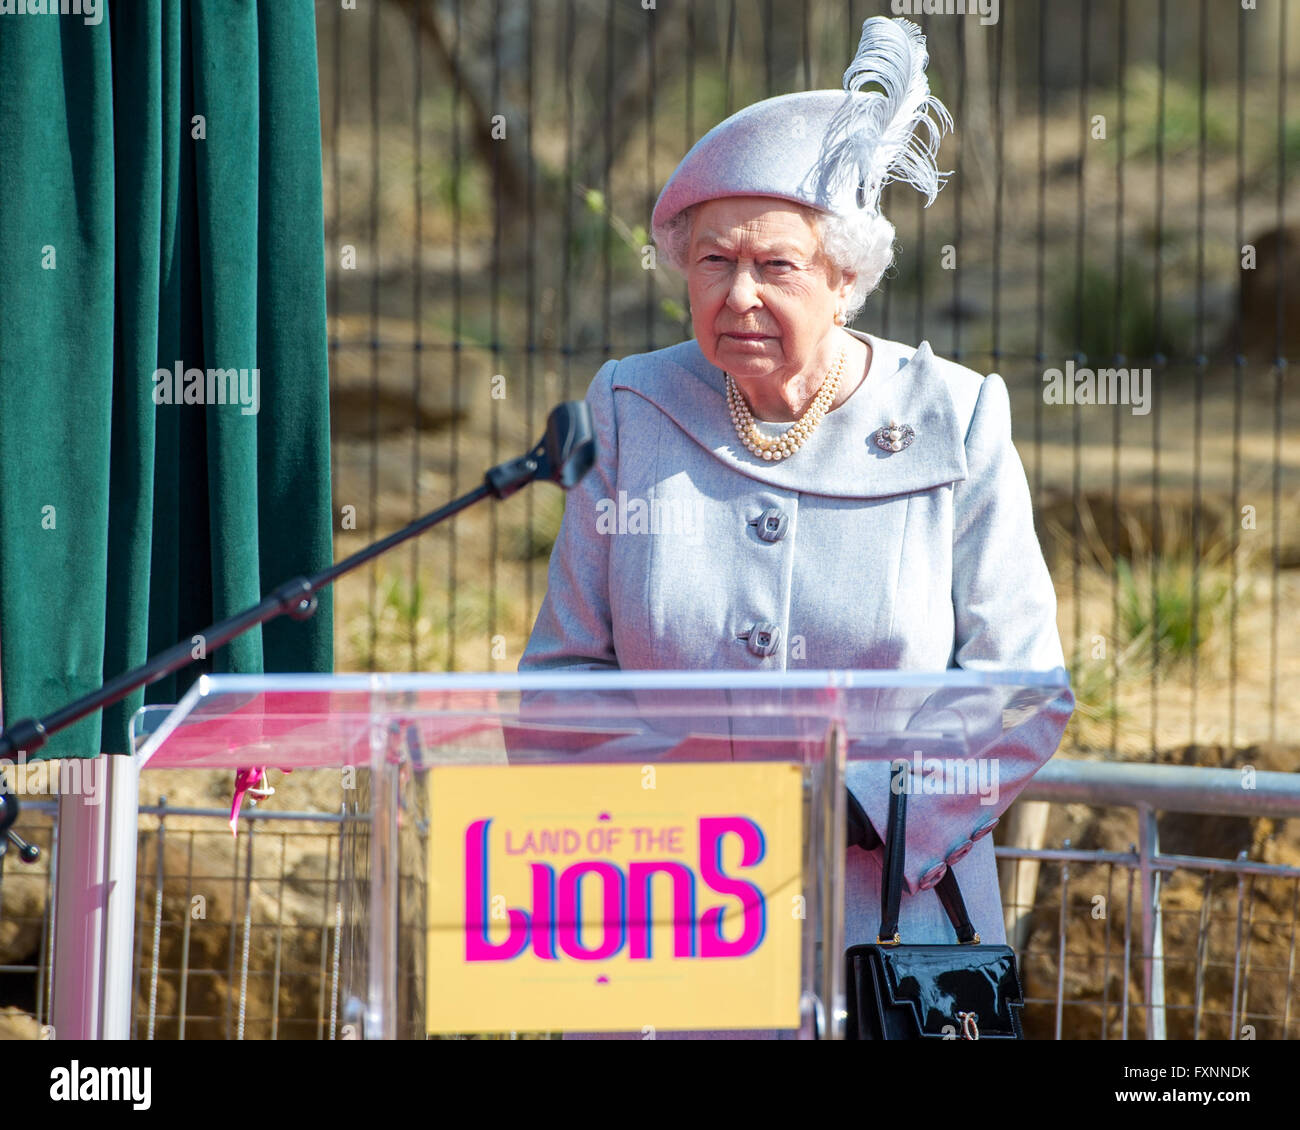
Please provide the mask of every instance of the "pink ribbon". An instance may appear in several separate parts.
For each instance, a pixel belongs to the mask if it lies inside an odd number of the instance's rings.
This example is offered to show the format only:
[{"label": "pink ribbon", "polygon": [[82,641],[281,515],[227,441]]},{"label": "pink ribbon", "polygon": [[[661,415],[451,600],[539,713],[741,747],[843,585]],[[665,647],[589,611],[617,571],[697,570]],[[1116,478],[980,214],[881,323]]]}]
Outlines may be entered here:
[{"label": "pink ribbon", "polygon": [[274,788],[269,786],[266,767],[237,769],[231,807],[230,824],[232,837],[237,835],[237,822],[245,793],[249,796],[250,805],[254,805],[259,800],[265,799],[274,793]]}]

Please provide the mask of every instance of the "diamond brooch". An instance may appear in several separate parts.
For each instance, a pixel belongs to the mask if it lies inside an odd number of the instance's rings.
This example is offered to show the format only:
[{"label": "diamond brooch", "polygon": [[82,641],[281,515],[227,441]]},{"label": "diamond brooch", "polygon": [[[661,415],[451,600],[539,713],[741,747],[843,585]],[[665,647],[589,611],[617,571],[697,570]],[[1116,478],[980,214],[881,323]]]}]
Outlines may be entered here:
[{"label": "diamond brooch", "polygon": [[915,438],[915,430],[909,425],[900,423],[892,419],[888,425],[880,428],[873,435],[874,441],[881,449],[891,452],[897,452],[909,446]]}]

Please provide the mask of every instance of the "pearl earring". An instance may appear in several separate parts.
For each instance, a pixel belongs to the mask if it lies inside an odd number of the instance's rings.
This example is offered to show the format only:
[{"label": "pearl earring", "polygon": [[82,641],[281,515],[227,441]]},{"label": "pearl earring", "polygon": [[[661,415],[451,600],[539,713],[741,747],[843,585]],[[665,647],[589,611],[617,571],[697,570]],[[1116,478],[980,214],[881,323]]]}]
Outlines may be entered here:
[{"label": "pearl earring", "polygon": [[841,326],[845,325],[846,319],[842,309],[837,309],[837,310],[834,316],[834,321],[836,325]]}]

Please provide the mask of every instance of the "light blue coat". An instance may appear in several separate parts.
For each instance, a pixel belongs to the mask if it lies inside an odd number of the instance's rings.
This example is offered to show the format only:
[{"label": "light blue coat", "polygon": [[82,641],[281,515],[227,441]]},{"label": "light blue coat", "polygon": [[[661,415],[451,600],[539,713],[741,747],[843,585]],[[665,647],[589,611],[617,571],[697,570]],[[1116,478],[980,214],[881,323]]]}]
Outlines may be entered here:
[{"label": "light blue coat", "polygon": [[[1065,680],[1054,590],[1035,534],[1028,483],[1012,440],[1008,394],[1004,382],[935,356],[928,343],[910,347],[850,330],[874,348],[868,378],[791,459],[773,464],[740,447],[726,407],[723,377],[693,341],[602,365],[587,393],[599,447],[597,465],[570,494],[550,565],[546,597],[521,662],[520,670],[603,669],[741,670],[848,669],[942,670],[952,668],[1054,671]],[[989,807],[976,794],[915,797],[909,809],[906,880],[900,925],[904,942],[949,942],[955,939],[932,886],[952,862],[973,921],[986,943],[1006,940],[990,831],[1003,810],[1057,747],[1074,703],[1064,688],[1046,713],[1009,734],[996,750],[999,772],[997,803]],[[874,941],[879,918],[880,853],[851,848],[847,856],[846,941]],[[879,832],[885,831],[888,766],[860,761],[850,767],[850,785]],[[915,441],[899,452],[881,450],[871,435],[893,418],[915,428]]]}]

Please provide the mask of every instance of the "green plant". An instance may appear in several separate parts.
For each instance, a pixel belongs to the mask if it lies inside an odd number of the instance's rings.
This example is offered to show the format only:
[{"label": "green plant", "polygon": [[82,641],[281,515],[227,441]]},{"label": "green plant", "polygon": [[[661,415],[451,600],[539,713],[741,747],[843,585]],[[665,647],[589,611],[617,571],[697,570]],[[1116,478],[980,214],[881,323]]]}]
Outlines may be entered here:
[{"label": "green plant", "polygon": [[1211,636],[1229,601],[1231,585],[1225,569],[1211,565],[1195,569],[1191,559],[1162,557],[1153,564],[1149,561],[1142,563],[1136,573],[1128,560],[1122,557],[1116,561],[1122,638],[1129,643],[1143,643],[1161,657],[1173,661],[1188,660],[1202,649]]},{"label": "green plant", "polygon": [[[1160,103],[1161,74],[1154,64],[1134,64],[1125,72],[1124,153],[1126,159],[1155,155],[1157,140],[1162,137],[1165,160],[1195,150],[1200,144],[1201,120],[1201,101],[1198,89],[1165,74],[1163,113]],[[1235,141],[1234,117],[1223,98],[1207,97],[1205,104],[1205,133],[1207,149],[1228,152]],[[1098,111],[1106,116],[1109,136],[1113,138],[1120,127],[1118,92],[1098,97]],[[1106,144],[1099,152],[1118,160],[1119,146]]]},{"label": "green plant", "polygon": [[1111,663],[1104,659],[1090,659],[1081,663],[1075,668],[1070,677],[1071,689],[1075,698],[1075,716],[1093,723],[1107,723],[1120,718],[1123,714],[1113,694],[1113,669]]},{"label": "green plant", "polygon": [[1146,269],[1133,259],[1124,264],[1117,335],[1116,318],[1117,284],[1113,267],[1086,261],[1080,281],[1073,270],[1057,273],[1052,288],[1052,325],[1057,342],[1066,350],[1082,352],[1092,363],[1109,363],[1118,353],[1134,359],[1146,360],[1157,354],[1174,355],[1180,340],[1186,340],[1185,319],[1166,304],[1157,327],[1152,282]]},{"label": "green plant", "polygon": [[[432,590],[422,577],[412,582],[407,574],[384,572],[379,579],[373,614],[358,600],[339,605],[338,613],[346,642],[344,669],[384,671],[432,670],[442,668],[453,625],[460,652],[486,641],[491,614],[491,595],[486,586],[458,583],[450,609],[443,593]],[[514,601],[508,594],[498,596],[496,611],[499,631],[515,618]],[[411,643],[413,635],[416,644],[413,658]]]}]

